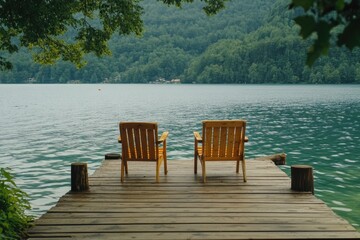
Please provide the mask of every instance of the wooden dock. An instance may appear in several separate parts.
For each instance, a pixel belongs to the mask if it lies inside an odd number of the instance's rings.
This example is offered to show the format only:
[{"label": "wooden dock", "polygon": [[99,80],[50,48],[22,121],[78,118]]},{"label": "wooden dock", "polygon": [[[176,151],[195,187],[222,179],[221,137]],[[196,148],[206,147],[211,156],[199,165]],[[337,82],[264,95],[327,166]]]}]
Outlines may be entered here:
[{"label": "wooden dock", "polygon": [[65,239],[69,238],[82,239],[163,239],[177,240],[184,239],[304,239],[360,239],[360,234],[346,221],[334,214],[330,208],[310,193],[301,193],[290,190],[290,178],[269,160],[247,160],[247,170],[248,182],[244,183],[241,174],[236,175],[234,162],[223,163],[215,162],[207,164],[207,184],[201,183],[201,174],[193,175],[193,161],[181,160],[168,161],[169,175],[160,174],[160,183],[155,183],[155,163],[129,162],[129,175],[123,184],[120,183],[120,160],[105,160],[102,165],[90,178],[90,191],[81,193],[68,193],[61,198],[58,203],[39,219],[29,231],[29,239]]}]

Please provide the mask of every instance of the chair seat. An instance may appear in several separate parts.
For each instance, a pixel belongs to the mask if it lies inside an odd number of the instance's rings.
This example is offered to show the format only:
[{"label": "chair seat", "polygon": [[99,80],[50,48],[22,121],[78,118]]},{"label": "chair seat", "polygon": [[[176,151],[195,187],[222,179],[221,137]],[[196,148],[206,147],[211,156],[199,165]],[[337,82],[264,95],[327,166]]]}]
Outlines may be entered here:
[{"label": "chair seat", "polygon": [[[201,146],[198,146],[197,149],[197,154],[202,161],[203,158],[203,150]],[[214,159],[207,159],[210,161],[215,161],[220,159],[222,160],[227,160],[233,161],[234,159],[234,157],[228,157],[228,159],[224,158],[226,159],[219,157],[215,157]],[[235,160],[237,159],[236,157]],[[240,159],[239,160],[240,162]]]},{"label": "chair seat", "polygon": [[[164,148],[163,147],[159,147],[159,157],[158,155],[159,159],[162,158],[163,158],[164,154]],[[137,161],[148,161],[144,159],[145,160],[134,160]],[[131,154],[129,149],[129,156]],[[148,157],[149,158],[150,158],[149,154]],[[134,161],[133,159],[132,161]],[[151,161],[150,159],[149,161]]]}]

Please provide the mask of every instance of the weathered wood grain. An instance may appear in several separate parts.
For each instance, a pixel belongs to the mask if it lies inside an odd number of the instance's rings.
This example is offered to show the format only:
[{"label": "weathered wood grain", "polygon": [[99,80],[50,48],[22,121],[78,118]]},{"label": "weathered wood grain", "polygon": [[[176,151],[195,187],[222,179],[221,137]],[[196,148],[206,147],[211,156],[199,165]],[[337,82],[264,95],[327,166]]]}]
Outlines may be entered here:
[{"label": "weathered wood grain", "polygon": [[129,162],[129,174],[125,183],[120,183],[120,160],[107,160],[89,177],[90,191],[78,193],[70,192],[60,198],[58,203],[39,219],[29,231],[29,239],[143,239],[175,240],[186,239],[222,239],[226,240],[247,239],[360,239],[360,234],[348,222],[334,214],[325,204],[310,193],[304,193],[290,190],[291,181],[270,159],[264,162],[264,157],[259,160],[247,160],[247,182],[243,182],[242,174],[235,174],[236,163],[229,162],[223,163],[209,162],[206,167],[212,174],[208,176],[206,184],[202,183],[201,176],[193,175],[193,161],[168,161],[169,175],[160,178],[160,182],[156,183],[152,164],[142,164],[138,162]]}]

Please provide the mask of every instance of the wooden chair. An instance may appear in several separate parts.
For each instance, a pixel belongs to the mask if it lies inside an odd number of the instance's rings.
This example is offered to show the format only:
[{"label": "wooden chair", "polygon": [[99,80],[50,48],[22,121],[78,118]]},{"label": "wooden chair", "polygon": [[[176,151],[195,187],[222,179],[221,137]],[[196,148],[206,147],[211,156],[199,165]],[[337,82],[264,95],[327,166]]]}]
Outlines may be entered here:
[{"label": "wooden chair", "polygon": [[[159,182],[159,174],[161,165],[164,160],[164,168],[165,176],[167,173],[166,142],[166,139],[168,135],[168,132],[164,132],[158,140],[158,130],[157,123],[151,122],[119,122],[120,135],[118,140],[122,145],[121,177],[121,182],[125,181],[124,180],[124,172],[128,173],[128,161],[133,161],[156,162],[156,182]],[[158,146],[162,143],[162,147]]]},{"label": "wooden chair", "polygon": [[[195,141],[194,156],[194,173],[197,174],[197,159],[199,159],[202,166],[202,172],[203,182],[206,183],[206,161],[237,161],[236,173],[239,173],[239,164],[241,160],[242,165],[243,179],[246,183],[246,170],[244,154],[244,142],[249,141],[245,135],[246,122],[242,120],[231,120],[211,121],[203,121],[203,136],[202,138],[198,132],[194,132]],[[202,146],[198,146],[201,142]]]}]

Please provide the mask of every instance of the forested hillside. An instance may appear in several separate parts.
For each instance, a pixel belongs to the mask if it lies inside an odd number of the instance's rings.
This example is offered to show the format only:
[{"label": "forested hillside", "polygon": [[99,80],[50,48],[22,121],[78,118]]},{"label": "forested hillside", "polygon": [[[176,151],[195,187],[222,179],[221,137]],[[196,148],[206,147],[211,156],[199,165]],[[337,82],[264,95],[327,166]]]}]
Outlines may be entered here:
[{"label": "forested hillside", "polygon": [[11,72],[0,72],[0,83],[21,83],[25,82],[44,83],[62,83],[71,82],[94,83],[104,82],[123,83],[146,83],[162,78],[169,80],[175,78],[187,83],[346,83],[360,83],[360,50],[351,53],[347,50],[334,48],[328,57],[321,58],[311,69],[305,66],[306,48],[310,45],[298,37],[299,29],[294,26],[292,19],[295,13],[287,10],[288,0],[272,0],[266,1],[260,0],[232,1],[227,4],[227,8],[215,16],[207,17],[201,10],[201,3],[187,4],[181,9],[167,6],[155,0],[143,0],[145,32],[141,38],[128,36],[114,36],[110,42],[111,56],[100,59],[94,56],[87,56],[88,65],[79,70],[69,63],[61,62],[53,66],[43,66],[33,63],[30,54],[24,50],[10,57],[15,66]]}]

